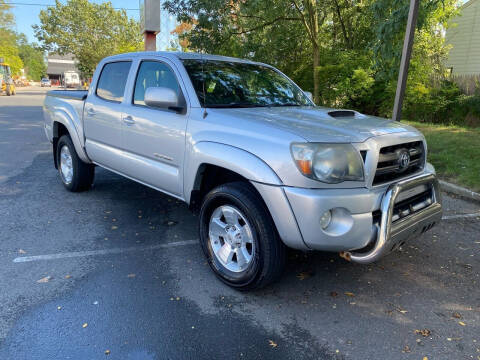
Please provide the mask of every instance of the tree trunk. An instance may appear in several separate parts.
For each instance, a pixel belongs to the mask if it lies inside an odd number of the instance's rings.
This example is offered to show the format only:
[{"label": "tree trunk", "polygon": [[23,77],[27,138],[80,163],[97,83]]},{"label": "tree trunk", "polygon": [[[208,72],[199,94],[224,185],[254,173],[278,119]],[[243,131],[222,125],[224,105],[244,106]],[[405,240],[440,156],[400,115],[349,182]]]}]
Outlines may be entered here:
[{"label": "tree trunk", "polygon": [[313,51],[313,76],[314,88],[313,95],[314,101],[317,105],[320,103],[319,94],[319,84],[318,71],[317,69],[320,64],[319,63],[319,49],[318,45],[315,41],[312,45]]}]

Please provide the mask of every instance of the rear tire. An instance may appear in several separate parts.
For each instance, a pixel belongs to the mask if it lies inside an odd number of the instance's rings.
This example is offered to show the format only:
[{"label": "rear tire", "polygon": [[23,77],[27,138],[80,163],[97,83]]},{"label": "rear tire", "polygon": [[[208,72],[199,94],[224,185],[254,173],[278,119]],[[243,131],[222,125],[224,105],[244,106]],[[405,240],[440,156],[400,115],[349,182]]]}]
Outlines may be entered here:
[{"label": "rear tire", "polygon": [[199,231],[201,245],[210,266],[219,279],[228,285],[239,290],[251,290],[264,287],[278,279],[282,273],[285,265],[286,249],[277,232],[276,228],[268,210],[260,197],[248,183],[242,182],[235,182],[218,186],[207,194],[204,199],[201,207],[199,219]]},{"label": "rear tire", "polygon": [[78,192],[88,190],[93,183],[94,177],[94,165],[83,162],[78,156],[70,136],[66,135],[62,135],[58,141],[57,146],[57,155],[58,169],[61,180],[66,189],[72,192]]}]

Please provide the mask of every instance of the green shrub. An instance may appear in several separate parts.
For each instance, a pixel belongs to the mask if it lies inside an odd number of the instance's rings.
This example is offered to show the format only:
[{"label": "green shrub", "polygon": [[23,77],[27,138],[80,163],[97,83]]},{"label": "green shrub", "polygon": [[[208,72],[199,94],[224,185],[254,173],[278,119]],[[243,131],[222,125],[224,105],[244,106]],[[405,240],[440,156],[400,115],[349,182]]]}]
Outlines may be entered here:
[{"label": "green shrub", "polygon": [[439,87],[427,87],[423,84],[414,84],[408,88],[404,104],[403,117],[410,120],[428,123],[475,126],[480,126],[480,94],[464,95],[455,83],[448,81],[443,81]]}]

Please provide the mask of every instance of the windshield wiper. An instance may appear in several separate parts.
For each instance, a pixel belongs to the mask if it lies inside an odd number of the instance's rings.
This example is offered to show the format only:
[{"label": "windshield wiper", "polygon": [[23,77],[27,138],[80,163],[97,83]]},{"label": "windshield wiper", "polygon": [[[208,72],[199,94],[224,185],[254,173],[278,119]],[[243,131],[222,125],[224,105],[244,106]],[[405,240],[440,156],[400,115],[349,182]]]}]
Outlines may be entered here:
[{"label": "windshield wiper", "polygon": [[303,106],[297,103],[273,103],[268,106],[275,107],[292,106]]},{"label": "windshield wiper", "polygon": [[230,103],[228,104],[207,104],[206,107],[209,108],[244,108],[261,107],[265,107],[269,105],[259,104],[255,104],[235,103]]}]

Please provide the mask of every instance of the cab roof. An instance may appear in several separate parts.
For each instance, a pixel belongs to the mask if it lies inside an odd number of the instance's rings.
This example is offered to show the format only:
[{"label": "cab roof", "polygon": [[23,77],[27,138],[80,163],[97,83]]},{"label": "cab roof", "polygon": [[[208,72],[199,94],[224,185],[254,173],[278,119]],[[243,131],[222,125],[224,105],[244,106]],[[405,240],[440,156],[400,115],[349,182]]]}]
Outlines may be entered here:
[{"label": "cab roof", "polygon": [[246,63],[262,65],[267,65],[262,63],[246,59],[217,55],[205,54],[186,52],[157,51],[154,52],[150,51],[145,51],[143,52],[136,52],[120,54],[111,56],[106,58],[106,60],[120,60],[125,58],[129,58],[143,56],[160,56],[168,58],[176,58],[180,60],[194,59],[198,60],[202,60],[225,61]]}]

